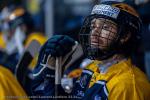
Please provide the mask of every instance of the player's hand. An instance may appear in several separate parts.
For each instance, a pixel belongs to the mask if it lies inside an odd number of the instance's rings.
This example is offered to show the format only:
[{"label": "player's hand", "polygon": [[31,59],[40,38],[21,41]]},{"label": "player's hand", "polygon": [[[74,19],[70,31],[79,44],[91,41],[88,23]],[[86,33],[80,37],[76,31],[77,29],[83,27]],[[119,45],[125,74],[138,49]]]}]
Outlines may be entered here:
[{"label": "player's hand", "polygon": [[69,36],[63,35],[55,35],[47,41],[43,46],[40,52],[41,56],[44,54],[51,54],[51,56],[56,57],[62,56],[66,55],[70,50],[71,52],[72,46],[76,45],[75,44],[75,41],[71,38]]},{"label": "player's hand", "polygon": [[[55,63],[56,57],[64,56],[72,50],[72,48],[75,44],[75,40],[74,40],[68,36],[64,35],[54,35],[52,38],[48,39],[48,40],[42,47],[40,51],[39,57],[38,58],[37,67],[36,65],[34,72],[33,70],[33,75],[36,76],[37,76],[43,72],[45,71],[43,70],[47,71],[44,69],[47,69],[47,67],[50,69],[54,70],[55,68]],[[51,62],[48,64],[46,63]]]},{"label": "player's hand", "polygon": [[46,43],[43,45],[41,49],[38,57],[38,61],[36,66],[32,73],[32,74],[29,75],[32,80],[32,88],[33,94],[41,93],[42,92],[44,94],[50,93],[47,95],[51,95],[51,93],[54,93],[54,86],[55,78],[54,80],[55,75],[55,71],[56,57],[63,57],[70,53],[72,51],[72,47],[76,44],[74,40],[68,36],[62,35],[54,35],[52,38],[48,39]]}]

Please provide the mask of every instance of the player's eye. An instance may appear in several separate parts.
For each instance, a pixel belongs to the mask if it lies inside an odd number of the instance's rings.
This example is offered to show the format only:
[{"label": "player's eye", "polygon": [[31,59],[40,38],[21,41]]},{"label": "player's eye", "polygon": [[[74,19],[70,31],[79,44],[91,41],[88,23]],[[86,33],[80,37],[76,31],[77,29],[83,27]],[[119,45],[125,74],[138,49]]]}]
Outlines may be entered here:
[{"label": "player's eye", "polygon": [[105,24],[103,25],[103,29],[108,30],[110,29],[110,26]]}]

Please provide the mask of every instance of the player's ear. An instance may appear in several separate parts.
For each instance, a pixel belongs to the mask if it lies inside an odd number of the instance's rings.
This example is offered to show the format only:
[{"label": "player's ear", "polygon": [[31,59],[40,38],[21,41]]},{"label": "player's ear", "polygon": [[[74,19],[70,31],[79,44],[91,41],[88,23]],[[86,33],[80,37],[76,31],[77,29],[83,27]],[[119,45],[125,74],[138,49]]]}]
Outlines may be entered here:
[{"label": "player's ear", "polygon": [[128,41],[131,36],[131,32],[128,32],[127,34],[123,36],[123,38],[119,41],[122,43],[126,43],[124,42]]}]

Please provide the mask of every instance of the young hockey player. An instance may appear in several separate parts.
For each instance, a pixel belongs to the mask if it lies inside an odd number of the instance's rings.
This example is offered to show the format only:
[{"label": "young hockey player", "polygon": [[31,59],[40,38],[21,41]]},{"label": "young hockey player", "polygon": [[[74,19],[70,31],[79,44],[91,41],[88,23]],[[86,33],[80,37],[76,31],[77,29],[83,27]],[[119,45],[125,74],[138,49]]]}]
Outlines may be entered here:
[{"label": "young hockey player", "polygon": [[[121,2],[109,1],[105,1],[98,5],[95,5],[90,16],[85,19],[83,26],[80,33],[80,41],[84,51],[86,58],[81,64],[83,69],[81,74],[79,78],[75,82],[72,91],[67,95],[72,95],[74,99],[91,100],[149,100],[150,90],[150,84],[147,78],[144,73],[137,68],[132,62],[132,54],[136,51],[139,44],[140,38],[139,34],[141,30],[141,21],[138,14],[133,8],[126,4]],[[34,95],[49,96],[54,96],[55,90],[54,92],[55,83],[54,83],[55,63],[57,57],[63,57],[69,53],[73,49],[71,48],[75,45],[75,41],[71,38],[67,36],[61,35],[55,35],[46,42],[41,49],[36,68],[33,72],[34,79],[33,82],[33,88],[32,88]],[[50,60],[52,63],[47,66],[47,60]]]}]

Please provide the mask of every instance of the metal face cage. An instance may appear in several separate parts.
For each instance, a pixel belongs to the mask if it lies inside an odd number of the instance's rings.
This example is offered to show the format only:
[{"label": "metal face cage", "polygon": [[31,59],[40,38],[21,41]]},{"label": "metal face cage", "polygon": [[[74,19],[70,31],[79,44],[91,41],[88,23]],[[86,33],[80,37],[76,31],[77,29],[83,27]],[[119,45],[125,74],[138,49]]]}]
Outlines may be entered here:
[{"label": "metal face cage", "polygon": [[100,17],[95,15],[90,15],[92,16],[89,16],[85,19],[84,24],[80,32],[80,41],[83,47],[83,49],[85,53],[89,57],[93,59],[98,59],[96,58],[101,59],[106,58],[106,56],[111,55],[113,55],[110,53],[109,55],[108,51],[114,46],[112,46],[115,42],[116,38],[118,37],[117,34],[117,24],[114,22],[104,17]]}]

